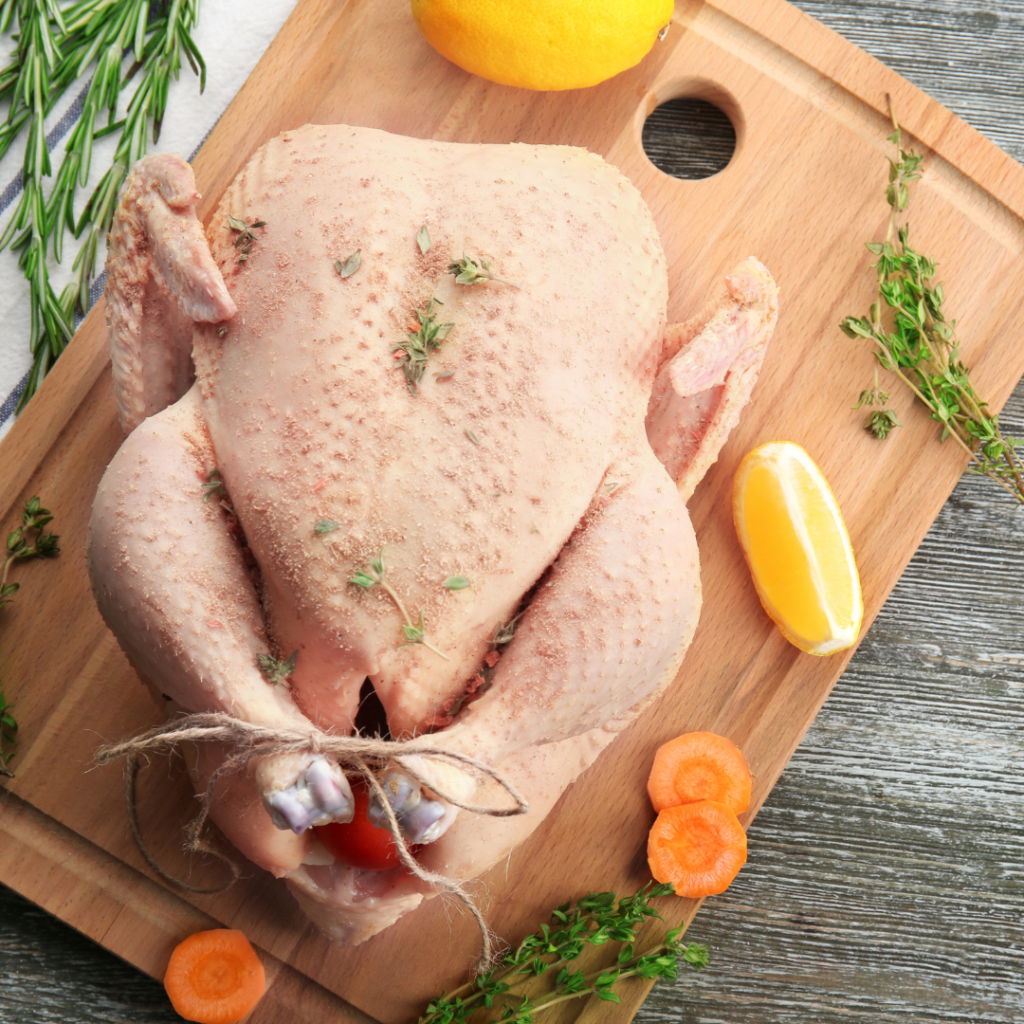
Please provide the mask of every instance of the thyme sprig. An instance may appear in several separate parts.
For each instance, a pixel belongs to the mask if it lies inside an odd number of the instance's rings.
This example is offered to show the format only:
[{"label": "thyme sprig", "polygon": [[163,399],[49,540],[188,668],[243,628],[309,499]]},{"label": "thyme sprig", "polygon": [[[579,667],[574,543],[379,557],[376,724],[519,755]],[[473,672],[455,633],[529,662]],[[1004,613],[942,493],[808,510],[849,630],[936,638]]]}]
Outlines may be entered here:
[{"label": "thyme sprig", "polygon": [[451,261],[446,272],[455,276],[455,284],[472,285],[489,281],[507,284],[516,287],[511,282],[492,274],[492,262],[485,258],[475,260],[464,253],[461,259]]},{"label": "thyme sprig", "polygon": [[454,324],[450,323],[438,323],[434,308],[444,303],[432,297],[425,308],[414,310],[420,326],[416,332],[407,332],[406,340],[393,345],[391,351],[403,353],[397,360],[397,367],[404,371],[409,390],[415,395],[419,383],[422,379],[428,363],[430,352],[438,350]]},{"label": "thyme sprig", "polygon": [[240,264],[246,262],[252,245],[260,236],[253,234],[254,229],[266,227],[266,222],[262,220],[255,221],[250,225],[243,220],[228,213],[227,218],[230,230],[237,235],[233,246],[240,251],[236,261]]},{"label": "thyme sprig", "polygon": [[0,775],[13,778],[15,774],[6,767],[14,755],[13,748],[17,740],[18,725],[12,713],[13,705],[7,702],[0,688]]},{"label": "thyme sprig", "polygon": [[206,504],[213,496],[219,501],[225,497],[224,484],[219,467],[215,467],[208,473],[206,481],[201,486],[203,496],[202,501]]},{"label": "thyme sprig", "polygon": [[[970,456],[969,470],[992,478],[1020,503],[1024,505],[1024,466],[1019,449],[1024,445],[1024,439],[1006,436],[1001,432],[997,415],[989,413],[987,404],[975,391],[962,359],[954,321],[947,321],[942,308],[945,297],[942,283],[935,280],[936,262],[912,248],[909,242],[909,225],[902,220],[910,200],[910,184],[921,177],[922,155],[902,148],[902,133],[893,113],[893,133],[889,138],[896,148],[896,157],[889,159],[889,182],[885,193],[890,213],[885,241],[868,243],[867,248],[877,259],[878,294],[865,317],[846,316],[839,326],[848,337],[870,341],[879,366],[894,373],[927,408],[932,418],[942,424],[941,440],[951,437]],[[898,422],[893,411],[882,408],[872,412],[865,427],[882,440]],[[862,404],[885,403],[876,381],[875,388],[862,393]]]},{"label": "thyme sprig", "polygon": [[371,561],[367,569],[357,570],[348,582],[365,590],[378,585],[384,590],[395,604],[403,619],[402,631],[406,639],[398,644],[398,647],[421,644],[447,661],[451,660],[449,656],[426,640],[426,627],[423,610],[419,611],[418,622],[414,623],[400,598],[386,578],[383,560],[384,552],[382,548],[377,558]]},{"label": "thyme sprig", "polygon": [[[20,588],[19,582],[8,582],[8,574],[15,561],[28,559],[52,557],[59,554],[58,536],[43,529],[54,519],[49,510],[42,507],[39,496],[34,496],[25,503],[21,525],[7,534],[6,555],[0,575],[0,607],[13,602],[13,596]],[[16,743],[18,726],[12,712],[13,704],[7,701],[0,681],[0,775],[13,778],[13,773],[6,766],[13,756],[13,748]]]},{"label": "thyme sprig", "polygon": [[[660,943],[637,955],[635,948],[637,931],[646,920],[661,917],[649,901],[672,893],[672,886],[649,884],[633,895],[616,901],[615,892],[591,893],[573,904],[567,903],[555,908],[550,920],[506,955],[498,967],[477,976],[469,982],[429,1003],[418,1024],[460,1024],[480,1010],[500,1009],[500,1015],[489,1018],[487,1024],[531,1024],[539,1014],[563,1002],[592,995],[609,1002],[621,1002],[613,987],[631,977],[675,979],[680,961],[698,972],[709,963],[707,947],[691,943],[685,946],[681,942],[682,928],[671,929]],[[570,967],[589,946],[600,946],[612,942],[624,943],[614,966],[588,972]],[[552,988],[538,993],[535,979],[547,975]],[[528,986],[533,994],[522,992]]]},{"label": "thyme sprig", "polygon": [[43,528],[54,519],[49,510],[42,508],[39,497],[35,496],[26,502],[22,517],[22,524],[7,535],[6,556],[0,576],[0,606],[11,603],[14,595],[20,588],[19,582],[8,582],[8,574],[15,561],[27,559],[53,557],[61,551],[57,544],[59,537],[52,533],[43,532]]},{"label": "thyme sprig", "polygon": [[[190,34],[198,19],[198,0],[79,0],[61,5],[57,0],[0,0],[0,31],[14,31],[17,45],[7,65],[0,72],[0,99],[8,101],[6,120],[0,125],[0,158],[19,136],[27,132],[20,201],[0,241],[0,248],[10,245],[19,255],[19,264],[30,285],[30,349],[34,361],[17,409],[22,409],[73,334],[75,312],[87,313],[100,242],[109,229],[120,188],[130,168],[146,153],[150,132],[157,141],[171,81],[179,76],[183,55],[205,86],[205,64]],[[54,177],[43,123],[65,92],[92,67],[93,74],[83,96],[81,116],[69,136],[58,172]],[[94,141],[108,134],[119,134],[113,160],[76,220],[74,210],[77,192],[89,179]],[[48,258],[61,262],[66,231],[83,241],[73,264],[73,278],[58,297],[50,282]],[[138,83],[123,118],[117,119],[119,97],[131,81]],[[96,126],[105,111],[107,124]],[[47,179],[53,178],[47,195]]]},{"label": "thyme sprig", "polygon": [[280,660],[269,654],[257,654],[257,662],[260,672],[269,683],[276,686],[285,682],[296,671],[298,650],[295,650],[286,660]]}]

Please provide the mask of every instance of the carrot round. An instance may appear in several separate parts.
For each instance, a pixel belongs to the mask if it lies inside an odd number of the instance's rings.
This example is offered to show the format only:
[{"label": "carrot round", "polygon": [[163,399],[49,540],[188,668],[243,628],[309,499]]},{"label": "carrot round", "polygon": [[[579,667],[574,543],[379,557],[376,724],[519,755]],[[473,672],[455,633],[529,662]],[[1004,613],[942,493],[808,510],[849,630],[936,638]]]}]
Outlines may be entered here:
[{"label": "carrot round", "polygon": [[245,935],[241,931],[230,929],[214,929],[193,934],[178,945],[172,953],[164,981],[165,987],[176,1012],[185,1019],[200,1024],[234,1024],[247,1014],[265,993],[266,984],[263,966]]},{"label": "carrot round", "polygon": [[725,805],[712,801],[701,801],[661,810],[650,833],[648,843],[648,860],[654,878],[660,882],[673,884],[677,895],[695,898],[723,893],[746,861],[746,835],[735,814]]},{"label": "carrot round", "polygon": [[726,805],[737,815],[749,807],[751,791],[751,775],[746,761],[740,750],[729,739],[707,732],[690,732],[666,743],[657,751],[648,782],[648,791],[655,810],[659,812],[666,808],[709,799]]}]

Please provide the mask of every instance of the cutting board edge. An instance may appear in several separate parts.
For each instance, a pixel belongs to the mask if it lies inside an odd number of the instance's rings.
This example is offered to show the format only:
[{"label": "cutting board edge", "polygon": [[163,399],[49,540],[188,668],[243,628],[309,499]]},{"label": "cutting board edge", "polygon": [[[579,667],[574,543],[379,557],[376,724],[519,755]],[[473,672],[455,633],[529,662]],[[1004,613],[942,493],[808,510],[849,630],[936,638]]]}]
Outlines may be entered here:
[{"label": "cutting board edge", "polygon": [[[164,967],[173,945],[195,931],[225,926],[173,890],[133,868],[11,792],[0,788],[0,862],[4,884],[157,981],[162,981]],[[310,1024],[379,1024],[376,1020],[265,950],[257,946],[268,977],[268,994],[246,1024],[262,1024],[295,1019],[295,1010]],[[160,931],[159,956],[153,956],[153,945],[132,940],[138,934],[133,921],[123,921],[124,915],[139,916],[141,904],[158,907],[158,913],[141,913],[148,925]],[[79,912],[110,900],[121,908],[102,928],[89,927],[90,918]],[[18,872],[18,862],[31,862],[32,872]]]},{"label": "cutting board edge", "polygon": [[[907,129],[916,135],[915,126],[910,122],[907,123],[911,126]],[[65,418],[65,419],[58,429],[58,433],[59,433],[59,429],[64,429],[65,426],[66,428],[67,422],[67,418]],[[981,140],[987,144],[987,145],[994,146],[994,144],[987,142],[989,141],[982,138],[984,137],[978,136],[979,139],[983,139]],[[934,103],[935,101],[929,99],[926,95],[926,94],[921,93],[929,103]],[[893,72],[889,72],[889,69],[884,69],[888,72],[894,76],[895,78],[899,80],[899,76],[895,75],[895,73]],[[27,486],[27,482],[31,475],[31,471],[25,478],[25,486]],[[940,134],[939,144],[943,144],[942,134],[940,131],[939,136]],[[92,315],[90,316],[99,316],[98,311],[94,310]],[[968,128],[969,131],[973,133],[974,131],[975,130],[969,128],[969,126],[964,125],[965,128]],[[105,364],[105,360],[102,356],[100,357],[99,357],[103,363],[104,366]],[[1003,152],[997,148],[999,147],[995,147],[999,153],[1005,156],[1006,155],[1001,153]],[[947,138],[946,142],[951,145],[953,143],[948,139]],[[3,465],[3,461],[4,460],[0,459],[0,465]],[[95,357],[95,351],[92,352],[92,357]],[[912,89],[916,89],[916,87],[911,86]],[[1014,164],[1015,167],[1019,167],[1019,165]],[[56,404],[55,400],[54,402],[51,402],[51,404]],[[884,67],[883,65],[879,65],[879,67]],[[56,374],[57,370],[55,369],[54,373]],[[776,6],[778,6],[778,2],[776,2]],[[116,863],[120,864],[121,862],[119,861]],[[785,6],[789,6],[791,5],[786,4]],[[44,385],[44,389],[46,387],[45,383]],[[312,5],[307,5],[307,7],[308,7]],[[916,91],[920,92],[920,89]],[[860,99],[859,95],[857,99]],[[794,744],[794,748],[795,746],[797,744]],[[4,454],[5,453],[0,453],[0,454]],[[938,511],[935,513],[938,514]],[[831,30],[827,30],[825,31],[829,31]],[[975,135],[978,133],[974,133]],[[152,884],[156,884],[158,883],[154,883]],[[881,113],[881,111],[878,112]],[[963,122],[960,123],[963,124]],[[53,375],[50,376],[53,377]],[[70,365],[69,368],[70,370]],[[58,410],[59,412],[59,407]]]}]

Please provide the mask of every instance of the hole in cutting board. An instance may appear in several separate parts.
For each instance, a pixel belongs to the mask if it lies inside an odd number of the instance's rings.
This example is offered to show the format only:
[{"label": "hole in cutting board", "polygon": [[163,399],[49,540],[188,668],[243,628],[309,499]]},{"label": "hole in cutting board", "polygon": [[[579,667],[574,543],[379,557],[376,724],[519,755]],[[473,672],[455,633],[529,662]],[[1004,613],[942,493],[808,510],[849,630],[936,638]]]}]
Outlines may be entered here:
[{"label": "hole in cutting board", "polygon": [[720,108],[702,99],[692,98],[677,98],[660,105],[647,117],[642,132],[642,144],[647,157],[658,169],[671,176],[689,180],[698,180],[708,178],[720,172],[729,164],[736,149],[737,137],[732,121]]}]

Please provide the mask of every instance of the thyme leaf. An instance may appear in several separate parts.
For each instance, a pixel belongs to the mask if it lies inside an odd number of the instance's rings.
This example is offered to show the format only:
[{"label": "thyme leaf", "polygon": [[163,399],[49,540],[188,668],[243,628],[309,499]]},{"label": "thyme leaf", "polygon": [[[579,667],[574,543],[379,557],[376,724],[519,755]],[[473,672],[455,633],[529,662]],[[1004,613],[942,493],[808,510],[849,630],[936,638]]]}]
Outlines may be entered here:
[{"label": "thyme leaf", "polygon": [[449,263],[447,273],[455,275],[455,284],[472,285],[492,281],[511,285],[517,287],[510,282],[493,274],[491,261],[485,258],[477,260],[464,254],[462,258]]},{"label": "thyme leaf", "polygon": [[892,429],[902,425],[893,410],[878,410],[870,412],[864,428],[880,440],[884,440]]},{"label": "thyme leaf", "polygon": [[465,577],[456,575],[447,577],[442,584],[446,589],[453,591],[457,591],[471,587],[471,581]]},{"label": "thyme leaf", "polygon": [[480,445],[481,443],[473,431],[467,428],[465,431],[465,434],[470,441],[476,445]]},{"label": "thyme leaf", "polygon": [[407,332],[406,340],[392,346],[391,353],[402,352],[395,365],[404,371],[409,390],[414,394],[425,372],[431,351],[439,350],[442,342],[455,324],[449,323],[437,324],[434,307],[444,303],[432,297],[424,309],[413,310],[420,326],[416,332]]},{"label": "thyme leaf", "polygon": [[339,529],[340,523],[328,518],[322,518],[317,521],[314,526],[314,530],[319,534],[327,534]]},{"label": "thyme leaf", "polygon": [[423,643],[426,632],[424,614],[421,608],[419,615],[418,624],[406,623],[402,626],[403,633],[406,639],[398,645],[399,647]]},{"label": "thyme leaf", "polygon": [[428,229],[425,222],[417,232],[416,238],[416,242],[422,254],[426,254],[432,246],[432,243]]},{"label": "thyme leaf", "polygon": [[295,650],[286,660],[279,660],[268,654],[257,654],[257,660],[258,666],[265,679],[272,685],[278,685],[285,682],[296,671],[298,650]]},{"label": "thyme leaf", "polygon": [[[941,440],[951,438],[970,456],[969,470],[990,477],[1020,503],[1024,505],[1024,439],[1003,435],[997,415],[989,413],[987,403],[974,390],[967,366],[961,361],[955,322],[947,320],[943,311],[945,295],[942,283],[936,280],[937,262],[911,247],[904,215],[910,202],[910,185],[921,177],[922,155],[902,148],[902,133],[889,100],[893,131],[889,139],[895,147],[895,156],[889,159],[888,183],[885,192],[890,214],[885,241],[867,243],[867,250],[876,257],[877,297],[866,316],[844,318],[839,327],[848,338],[870,342],[878,366],[894,374],[927,409],[941,427]],[[870,412],[865,428],[882,440],[899,422],[894,412],[883,408]],[[862,392],[857,408],[887,401],[889,396],[878,388],[877,367],[875,386]]]},{"label": "thyme leaf", "polygon": [[361,588],[368,589],[376,585],[382,581],[378,578],[362,570],[357,570],[352,577],[349,578],[348,582]]},{"label": "thyme leaf", "polygon": [[344,262],[340,261],[336,261],[334,266],[341,279],[347,278],[353,275],[361,266],[361,250],[358,250],[347,257]]},{"label": "thyme leaf", "polygon": [[[484,1022],[479,1010],[494,1010],[497,1015],[488,1017],[485,1024],[528,1024],[539,1014],[563,1002],[590,995],[614,1004],[620,1001],[613,987],[631,977],[676,979],[680,963],[698,972],[709,964],[707,946],[681,943],[682,928],[670,929],[661,941],[638,955],[635,949],[636,932],[648,919],[661,917],[649,901],[672,893],[672,886],[648,884],[635,894],[617,901],[615,892],[591,893],[573,904],[569,901],[553,909],[549,922],[521,941],[494,969],[478,975],[464,985],[429,1002],[418,1024],[461,1024],[472,1018]],[[623,943],[614,965],[589,972],[569,967],[590,947],[602,946],[610,942]],[[527,987],[531,996],[521,993]],[[544,983],[534,980],[546,976]]]}]

